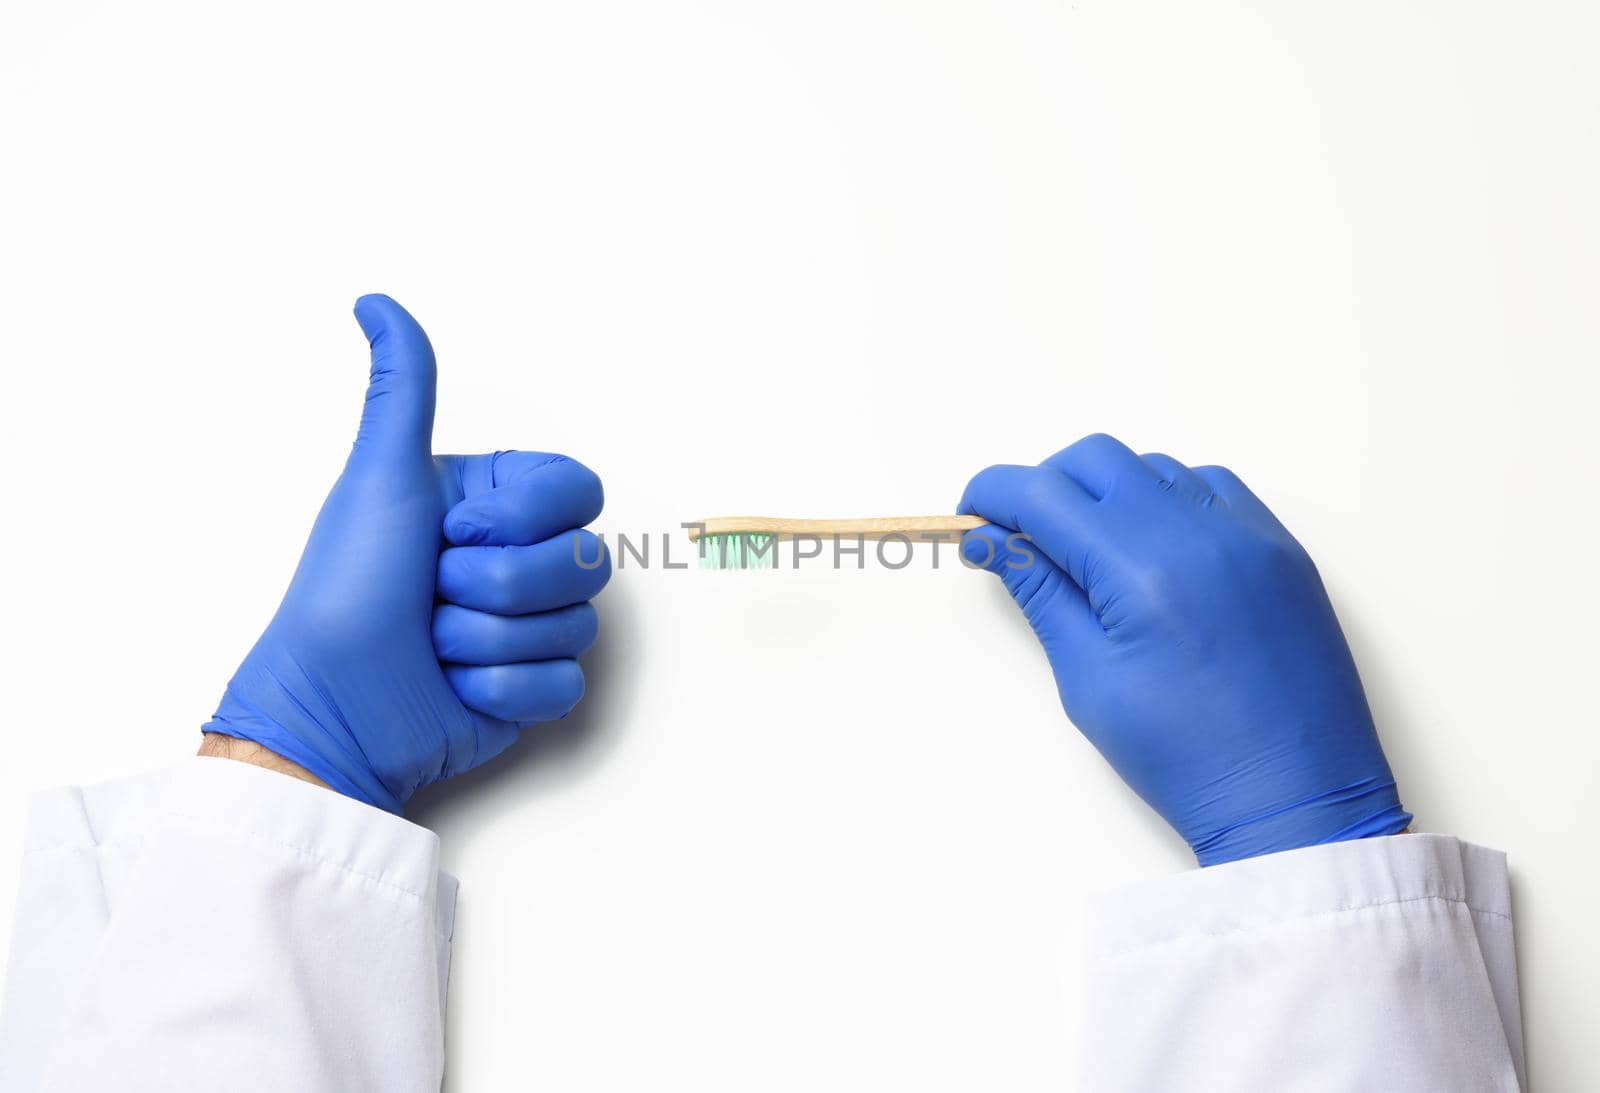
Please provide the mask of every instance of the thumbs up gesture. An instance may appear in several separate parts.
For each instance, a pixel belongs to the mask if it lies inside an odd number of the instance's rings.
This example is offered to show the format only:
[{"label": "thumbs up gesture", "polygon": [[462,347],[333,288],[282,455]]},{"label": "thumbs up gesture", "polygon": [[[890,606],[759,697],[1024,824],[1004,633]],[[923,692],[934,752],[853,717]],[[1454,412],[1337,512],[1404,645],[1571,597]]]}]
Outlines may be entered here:
[{"label": "thumbs up gesture", "polygon": [[608,580],[611,567],[602,542],[582,527],[602,511],[600,479],[580,463],[559,455],[516,451],[470,456],[433,456],[431,446],[436,380],[434,352],[422,328],[395,300],[376,294],[358,300],[355,315],[371,345],[371,373],[360,427],[349,459],[316,520],[296,573],[275,616],[237,671],[205,731],[255,742],[308,771],[344,794],[396,813],[419,787],[474,768],[508,747],[531,725],[564,717],[583,695],[583,675],[576,658],[595,640],[596,616],[590,601]]}]

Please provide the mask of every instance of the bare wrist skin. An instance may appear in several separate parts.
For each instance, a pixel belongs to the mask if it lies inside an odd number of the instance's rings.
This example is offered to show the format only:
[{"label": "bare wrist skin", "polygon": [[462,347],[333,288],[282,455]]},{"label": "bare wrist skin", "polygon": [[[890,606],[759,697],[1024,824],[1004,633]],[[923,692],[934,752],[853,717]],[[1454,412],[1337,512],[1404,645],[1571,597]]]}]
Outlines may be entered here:
[{"label": "bare wrist skin", "polygon": [[225,758],[243,762],[293,777],[323,788],[330,788],[327,783],[300,766],[256,743],[217,733],[203,733],[201,744],[197,753],[199,756]]}]

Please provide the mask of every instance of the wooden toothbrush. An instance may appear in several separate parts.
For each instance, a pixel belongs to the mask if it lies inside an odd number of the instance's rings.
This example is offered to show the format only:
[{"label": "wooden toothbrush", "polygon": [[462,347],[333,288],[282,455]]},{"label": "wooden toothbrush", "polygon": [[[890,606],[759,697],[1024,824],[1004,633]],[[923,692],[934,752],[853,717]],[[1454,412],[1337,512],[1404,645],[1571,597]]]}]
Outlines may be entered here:
[{"label": "wooden toothbrush", "polygon": [[797,537],[882,539],[888,537],[901,537],[913,540],[947,539],[983,525],[986,521],[976,515],[936,515],[834,519],[800,519],[747,516],[713,517],[688,525],[688,538],[695,543],[702,537],[737,535],[768,536],[787,541]]},{"label": "wooden toothbrush", "polygon": [[726,569],[771,568],[776,564],[777,541],[800,539],[831,541],[902,539],[909,541],[955,541],[964,533],[987,523],[980,517],[971,514],[830,519],[797,519],[748,516],[714,517],[685,525],[691,543],[698,543],[702,567]]}]

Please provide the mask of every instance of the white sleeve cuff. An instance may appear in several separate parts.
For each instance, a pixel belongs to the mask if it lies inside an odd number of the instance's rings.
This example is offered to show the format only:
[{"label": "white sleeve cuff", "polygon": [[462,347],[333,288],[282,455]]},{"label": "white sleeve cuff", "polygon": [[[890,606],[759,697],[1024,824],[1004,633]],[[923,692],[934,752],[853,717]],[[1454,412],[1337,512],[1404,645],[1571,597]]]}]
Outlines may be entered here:
[{"label": "white sleeve cuff", "polygon": [[1411,834],[1327,844],[1232,862],[1137,884],[1098,897],[1091,908],[1091,955],[1102,959],[1151,946],[1242,931],[1268,929],[1311,916],[1349,913],[1390,904],[1435,901],[1464,905],[1477,913],[1509,918],[1511,912],[1504,854],[1439,834]]},{"label": "white sleeve cuff", "polygon": [[1398,1088],[1457,1091],[1519,1089],[1524,1068],[1505,855],[1440,835],[1403,835],[1323,845],[1226,864],[1137,885],[1100,897],[1091,908],[1085,1087],[1098,1090],[1167,1089]]},{"label": "white sleeve cuff", "polygon": [[403,819],[294,778],[228,759],[196,757],[172,768],[90,787],[54,790],[38,795],[32,805],[0,1025],[0,1093],[26,1089],[309,1088],[437,1089],[443,1064],[443,1018],[456,883],[440,871],[437,836]]},{"label": "white sleeve cuff", "polygon": [[448,941],[452,932],[457,879],[439,870],[439,840],[435,833],[383,810],[307,782],[235,760],[197,756],[174,769],[164,811],[164,822],[222,833],[240,841],[261,842],[303,856],[310,860],[369,880],[377,887],[433,903],[442,941]]}]

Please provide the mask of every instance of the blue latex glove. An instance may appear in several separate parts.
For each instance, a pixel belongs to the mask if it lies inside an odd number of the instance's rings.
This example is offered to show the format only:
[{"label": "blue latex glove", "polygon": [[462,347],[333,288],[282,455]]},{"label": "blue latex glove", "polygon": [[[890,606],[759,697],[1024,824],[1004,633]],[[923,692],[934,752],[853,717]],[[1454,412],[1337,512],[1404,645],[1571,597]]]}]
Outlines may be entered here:
[{"label": "blue latex glove", "polygon": [[1344,637],[1314,565],[1302,547],[1235,475],[1220,467],[1189,468],[1166,455],[1139,456],[1111,437],[1096,434],[1033,466],[995,466],[970,481],[960,507],[991,522],[963,538],[967,561],[1000,574],[1044,646],[1067,714],[1127,783],[1185,838],[1203,866],[1325,842],[1399,833],[1409,826]]},{"label": "blue latex glove", "polygon": [[252,740],[305,768],[345,794],[396,813],[417,788],[475,767],[510,746],[523,727],[566,716],[585,687],[577,658],[594,640],[597,619],[589,601],[609,579],[610,561],[597,537],[578,529],[601,512],[603,487],[592,471],[562,456],[528,452],[436,457],[430,453],[435,397],[435,356],[423,330],[405,310],[386,296],[365,296],[356,303],[356,316],[371,345],[371,373],[360,429],[346,465],[316,520],[298,569],[275,617],[229,683],[219,709],[204,731]]}]

